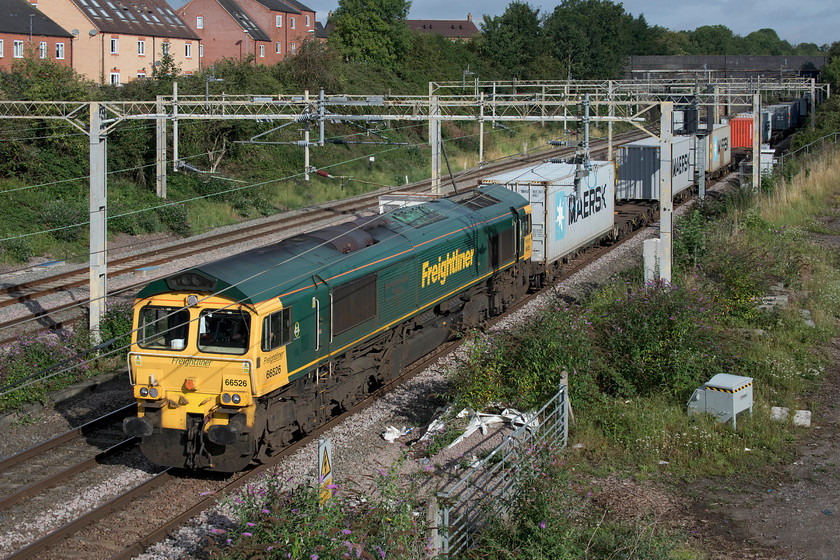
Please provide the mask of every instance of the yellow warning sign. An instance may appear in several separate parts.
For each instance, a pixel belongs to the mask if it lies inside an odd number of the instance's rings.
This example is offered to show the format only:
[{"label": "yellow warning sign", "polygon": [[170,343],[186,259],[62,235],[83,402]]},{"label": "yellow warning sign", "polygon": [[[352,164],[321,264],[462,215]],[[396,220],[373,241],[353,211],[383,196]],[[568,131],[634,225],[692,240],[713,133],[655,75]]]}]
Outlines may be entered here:
[{"label": "yellow warning sign", "polygon": [[321,478],[324,479],[330,475],[331,471],[329,455],[325,447],[323,454],[321,470]]},{"label": "yellow warning sign", "polygon": [[333,487],[331,475],[331,443],[329,439],[319,438],[318,443],[318,459],[320,490],[320,504],[323,506],[331,497]]}]

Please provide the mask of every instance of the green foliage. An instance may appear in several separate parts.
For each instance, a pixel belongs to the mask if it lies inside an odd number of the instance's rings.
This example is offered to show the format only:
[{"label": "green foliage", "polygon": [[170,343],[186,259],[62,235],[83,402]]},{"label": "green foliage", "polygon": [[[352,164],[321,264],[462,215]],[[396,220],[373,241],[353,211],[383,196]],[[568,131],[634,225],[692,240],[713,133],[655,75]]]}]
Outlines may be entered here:
[{"label": "green foliage", "polygon": [[239,527],[228,530],[216,529],[217,542],[207,550],[215,558],[234,559],[259,557],[269,559],[301,558],[377,558],[410,559],[421,557],[425,548],[424,518],[414,513],[423,510],[416,488],[400,488],[397,476],[399,461],[390,472],[380,471],[375,478],[376,487],[363,498],[347,493],[336,485],[330,485],[334,496],[320,508],[318,488],[303,486],[286,490],[280,481],[283,477],[280,473],[248,488],[246,498],[236,498],[233,505],[241,522]]},{"label": "green foliage", "polygon": [[409,31],[405,22],[410,5],[407,0],[339,0],[339,5],[331,20],[335,25],[331,42],[346,61],[390,68],[396,68],[409,46]]},{"label": "green foliage", "polygon": [[26,238],[13,237],[0,242],[0,257],[4,262],[19,263],[27,263],[35,254]]},{"label": "green foliage", "polygon": [[38,379],[43,378],[47,379],[0,397],[0,410],[12,409],[24,402],[30,402],[44,398],[49,391],[62,387],[86,377],[90,368],[78,356],[78,352],[86,347],[88,340],[80,340],[65,332],[21,336],[16,344],[5,351],[0,357],[0,386],[5,390],[14,385],[24,383],[31,378]]},{"label": "green foliage", "polygon": [[130,341],[130,335],[132,328],[132,303],[125,301],[118,302],[109,302],[106,308],[104,315],[100,321],[100,329],[101,341],[106,342],[112,340],[114,341],[113,346],[118,348],[127,346]]},{"label": "green foliage", "polygon": [[169,204],[156,208],[157,215],[160,220],[168,229],[177,234],[184,236],[188,236],[191,232],[191,228],[189,220],[189,214],[186,207],[182,204]]},{"label": "green foliage", "polygon": [[479,52],[495,69],[498,74],[507,78],[535,77],[539,75],[538,69],[533,67],[543,46],[539,10],[524,2],[514,1],[509,4],[502,16],[492,16],[485,14],[481,25],[482,35]]},{"label": "green foliage", "polygon": [[56,230],[51,232],[52,236],[62,241],[75,241],[82,235],[89,220],[89,211],[85,200],[55,200],[46,203],[42,209],[40,219],[49,229]]},{"label": "green foliage", "polygon": [[478,534],[476,544],[464,554],[464,558],[472,559],[489,558],[499,559],[560,560],[574,560],[582,558],[614,558],[619,550],[621,558],[643,560],[667,560],[675,558],[674,553],[682,548],[680,535],[672,535],[655,529],[655,520],[642,518],[631,522],[615,520],[595,502],[597,490],[572,475],[563,457],[546,448],[529,448],[528,456],[536,464],[518,472],[518,482],[515,495],[505,504],[507,515],[492,517],[488,527]]},{"label": "green foliage", "polygon": [[672,396],[677,403],[686,400],[697,384],[715,372],[725,371],[731,367],[731,356],[737,347],[734,343],[723,344],[720,338],[722,309],[713,298],[697,289],[688,289],[673,285],[654,284],[637,287],[623,283],[614,283],[603,290],[594,304],[593,335],[597,345],[609,359],[599,365],[598,386],[606,393],[618,396],[650,395],[661,393]]}]

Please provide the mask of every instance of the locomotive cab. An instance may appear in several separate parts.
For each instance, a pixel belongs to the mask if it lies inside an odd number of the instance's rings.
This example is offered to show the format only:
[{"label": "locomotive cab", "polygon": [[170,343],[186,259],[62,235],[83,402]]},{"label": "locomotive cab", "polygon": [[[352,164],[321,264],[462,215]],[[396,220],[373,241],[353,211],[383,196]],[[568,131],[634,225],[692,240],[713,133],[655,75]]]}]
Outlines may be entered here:
[{"label": "locomotive cab", "polygon": [[190,468],[204,468],[232,472],[243,469],[253,458],[256,444],[254,431],[255,399],[254,365],[259,360],[260,342],[254,330],[253,312],[245,306],[225,298],[167,293],[149,298],[145,304],[136,306],[132,350],[128,356],[130,379],[138,405],[138,415],[124,420],[124,430],[128,435],[142,438],[141,449],[148,458],[157,464]]}]

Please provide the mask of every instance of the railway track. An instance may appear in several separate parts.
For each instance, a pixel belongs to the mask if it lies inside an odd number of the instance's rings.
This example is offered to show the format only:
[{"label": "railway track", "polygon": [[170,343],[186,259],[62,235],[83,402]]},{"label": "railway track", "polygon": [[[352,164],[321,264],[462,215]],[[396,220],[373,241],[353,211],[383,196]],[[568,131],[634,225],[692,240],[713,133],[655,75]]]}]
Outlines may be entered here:
[{"label": "railway track", "polygon": [[[286,448],[267,463],[228,478],[212,473],[188,474],[176,469],[167,469],[150,476],[99,506],[41,537],[7,557],[9,559],[71,557],[126,559],[143,552],[146,548],[164,538],[190,519],[212,506],[219,498],[256,479],[279,462],[307,445],[324,432],[369,406],[384,393],[409,379],[462,343],[458,340],[444,345],[412,366],[403,376],[393,381],[352,408]],[[101,418],[0,463],[0,468],[23,463],[66,442],[85,435],[113,420],[112,416]],[[633,237],[637,231],[609,246],[594,246],[564,265],[556,281],[563,280]],[[74,468],[69,468],[40,483],[40,488],[54,486],[70,479],[75,473]],[[525,298],[490,323],[501,320],[525,305],[532,299],[553,289],[549,286]],[[156,516],[136,516],[138,500],[155,503]],[[5,498],[0,507],[8,501],[7,507],[25,497],[22,490]],[[131,413],[130,407],[124,407],[115,414]],[[123,442],[129,448],[137,442]]]},{"label": "railway track", "polygon": [[[109,297],[131,294],[155,278],[155,268],[179,259],[206,254],[211,261],[215,252],[241,243],[270,238],[300,227],[310,227],[344,215],[351,215],[378,206],[379,196],[390,192],[413,193],[428,192],[432,181],[428,180],[403,187],[386,189],[346,199],[323,204],[300,211],[276,215],[263,223],[250,225],[244,228],[212,234],[198,238],[188,238],[162,248],[157,247],[128,256],[109,259],[108,278],[112,278],[143,272],[142,280],[131,280],[114,290],[109,290]],[[35,330],[54,330],[68,327],[84,317],[87,306],[86,296],[77,296],[66,303],[47,303],[44,297],[86,287],[90,281],[87,267],[74,270],[0,287],[0,318],[4,309],[16,305],[27,306],[27,312],[10,319],[0,319],[0,345],[6,345],[15,341],[23,328],[28,334]],[[550,157],[568,157],[574,153],[574,148],[557,148],[510,159],[500,163],[468,171],[457,176],[459,190],[467,190],[475,187],[481,177],[520,167],[524,164],[540,161]],[[644,136],[640,131],[632,131],[614,136],[614,146],[629,142]],[[592,141],[593,158],[606,153],[606,140]],[[37,329],[32,329],[32,323],[37,323]]]}]

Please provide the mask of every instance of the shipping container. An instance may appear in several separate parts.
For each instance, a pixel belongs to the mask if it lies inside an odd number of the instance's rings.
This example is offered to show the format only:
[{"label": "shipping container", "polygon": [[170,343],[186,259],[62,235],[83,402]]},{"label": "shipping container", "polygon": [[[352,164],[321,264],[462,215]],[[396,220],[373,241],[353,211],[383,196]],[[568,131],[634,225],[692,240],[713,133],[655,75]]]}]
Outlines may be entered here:
[{"label": "shipping container", "polygon": [[732,144],[732,148],[752,148],[754,135],[754,120],[752,115],[748,116],[739,116],[732,119],[728,122],[731,128]]},{"label": "shipping container", "polygon": [[731,162],[731,150],[732,146],[731,137],[731,130],[729,124],[715,125],[707,139],[707,162],[706,171],[709,173],[714,173],[729,166]]},{"label": "shipping container", "polygon": [[[616,159],[617,172],[616,189],[616,199],[621,200],[660,200],[660,143],[658,139],[651,138],[623,145],[619,148]],[[671,144],[672,195],[676,195],[693,185],[694,169],[691,153],[691,138],[684,136],[673,136]]]},{"label": "shipping container", "polygon": [[581,197],[576,196],[575,181],[576,165],[562,163],[545,163],[529,169],[512,171],[482,180],[482,184],[494,183],[503,185],[529,200],[532,212],[532,261],[544,264],[549,264],[611,233],[614,227],[614,175],[612,163],[592,161],[588,173],[580,179]]},{"label": "shipping container", "polygon": [[790,110],[790,106],[785,104],[776,104],[768,107],[768,110],[772,110],[773,114],[772,121],[772,128],[774,135],[782,134],[791,127]]},{"label": "shipping container", "polygon": [[798,126],[800,121],[800,117],[799,104],[798,100],[794,100],[786,103],[790,108],[790,127],[794,128]]}]

